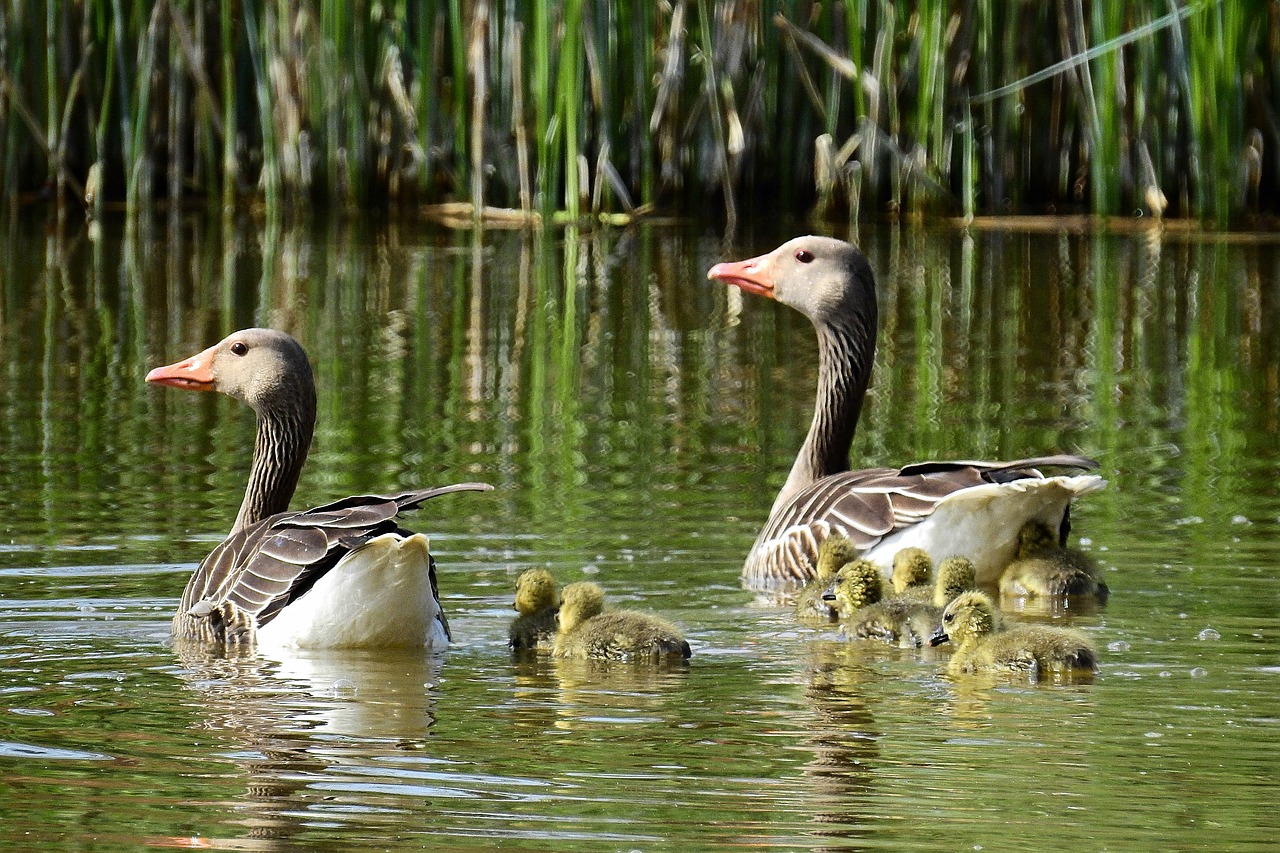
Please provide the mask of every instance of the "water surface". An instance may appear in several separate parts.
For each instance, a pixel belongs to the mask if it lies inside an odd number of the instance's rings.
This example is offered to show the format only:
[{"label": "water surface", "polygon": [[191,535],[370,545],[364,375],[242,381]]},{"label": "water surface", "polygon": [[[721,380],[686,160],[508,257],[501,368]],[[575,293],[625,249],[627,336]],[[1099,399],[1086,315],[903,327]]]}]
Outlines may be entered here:
[{"label": "water surface", "polygon": [[[1273,241],[1151,233],[1100,236],[863,227],[857,235],[880,281],[881,335],[873,386],[855,445],[856,465],[1078,451],[1098,457],[1111,487],[1077,505],[1074,533],[1104,568],[1113,595],[1104,609],[1058,617],[1088,633],[1103,651],[1093,683],[1043,686],[943,677],[943,656],[846,643],[741,589],[737,571],[808,426],[816,371],[814,338],[803,317],[704,280],[712,262],[762,252],[796,232],[758,232],[725,247],[714,233],[658,226],[590,234],[452,233],[414,226],[343,222],[289,230],[190,219],[127,234],[109,222],[101,241],[9,221],[0,258],[0,847],[90,851],[195,846],[240,850],[510,847],[514,849],[1267,849],[1275,842],[1280,794],[1280,252]],[[431,536],[456,643],[446,655],[319,653],[228,657],[170,644],[167,622],[188,575],[235,518],[252,444],[253,417],[228,399],[144,386],[145,372],[251,324],[287,327],[307,345],[319,378],[320,424],[295,507],[356,493],[481,478],[498,490],[431,501],[411,522]],[[695,657],[686,669],[512,660],[505,646],[514,576],[531,565],[605,584],[615,604],[653,608],[687,627]]]}]

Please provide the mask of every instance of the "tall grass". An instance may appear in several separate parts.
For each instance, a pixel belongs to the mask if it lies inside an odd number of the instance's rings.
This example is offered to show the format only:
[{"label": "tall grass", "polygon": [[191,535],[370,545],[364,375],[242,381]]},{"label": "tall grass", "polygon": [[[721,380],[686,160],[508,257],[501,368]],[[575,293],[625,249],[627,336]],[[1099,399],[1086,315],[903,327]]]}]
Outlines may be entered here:
[{"label": "tall grass", "polygon": [[1191,216],[1217,220],[1280,209],[1280,9],[1264,0],[1142,0],[1125,4],[1085,0],[1027,3],[860,0],[760,3],[729,0],[434,0],[371,4],[324,0],[9,0],[0,11],[0,190],[12,203],[43,189],[66,202],[98,163],[101,197],[124,201],[133,212],[200,199],[225,208],[256,201],[275,214],[306,206],[357,207],[460,202],[479,217],[487,207],[516,207],[570,218],[656,208],[746,217],[766,202],[770,210],[860,216],[889,212],[975,215],[1054,211]]}]

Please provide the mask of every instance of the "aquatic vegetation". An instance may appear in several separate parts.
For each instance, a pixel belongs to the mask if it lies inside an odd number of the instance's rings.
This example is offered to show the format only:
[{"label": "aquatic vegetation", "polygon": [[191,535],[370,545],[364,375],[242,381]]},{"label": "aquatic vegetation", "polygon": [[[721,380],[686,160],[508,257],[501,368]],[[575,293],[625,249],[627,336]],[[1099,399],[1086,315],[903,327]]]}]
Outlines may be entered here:
[{"label": "aquatic vegetation", "polygon": [[64,200],[91,192],[90,209],[120,198],[135,212],[199,197],[227,208],[248,197],[280,215],[291,200],[311,199],[335,208],[448,202],[448,216],[464,220],[518,207],[525,220],[633,215],[656,206],[722,210],[730,222],[751,203],[855,217],[885,211],[994,214],[1031,210],[1213,217],[1277,207],[1277,170],[1264,168],[1263,151],[1278,143],[1266,105],[1275,102],[1276,39],[1266,36],[1273,11],[1261,0],[1186,3],[972,4],[959,12],[937,0],[912,5],[853,0],[819,6],[678,0],[662,4],[569,0],[510,3],[437,1],[355,7],[333,0],[221,4],[214,13],[185,3],[19,0],[3,13],[0,184],[6,197],[50,189]]}]

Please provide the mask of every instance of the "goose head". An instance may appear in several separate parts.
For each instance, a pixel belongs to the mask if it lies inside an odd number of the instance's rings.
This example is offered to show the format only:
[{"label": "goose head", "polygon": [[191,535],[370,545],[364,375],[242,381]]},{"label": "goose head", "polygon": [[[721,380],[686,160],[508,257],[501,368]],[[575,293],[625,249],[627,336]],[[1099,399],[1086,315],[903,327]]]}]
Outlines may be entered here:
[{"label": "goose head", "polygon": [[773,299],[798,310],[817,325],[825,324],[829,318],[874,303],[874,277],[867,259],[855,246],[837,239],[819,236],[805,236],[792,239],[769,253],[741,261],[715,264],[708,272],[708,278],[736,286],[747,292]]},{"label": "goose head", "polygon": [[554,578],[546,569],[535,568],[523,571],[517,578],[514,602],[514,609],[524,615],[531,615],[557,606],[558,600],[557,588]]},{"label": "goose head", "polygon": [[559,629],[561,633],[569,632],[583,622],[604,612],[604,591],[597,583],[582,581],[569,584],[562,589],[560,609],[558,613]]},{"label": "goose head", "polygon": [[819,545],[816,568],[816,579],[823,581],[830,581],[842,566],[857,559],[858,553],[854,545],[846,536],[836,533],[832,533]]},{"label": "goose head", "polygon": [[864,606],[878,602],[882,596],[882,581],[879,568],[867,559],[858,559],[843,566],[836,575],[833,592],[823,596],[825,600],[834,600],[841,613],[846,615],[859,609]]},{"label": "goose head", "polygon": [[924,550],[914,547],[900,549],[894,556],[891,580],[894,591],[899,594],[911,587],[927,585],[932,574],[933,566],[932,560]]},{"label": "goose head", "polygon": [[953,600],[944,610],[941,628],[930,641],[930,645],[935,646],[948,642],[961,647],[969,642],[979,641],[1000,629],[1000,617],[995,605],[991,598],[984,593],[972,590],[963,593]]},{"label": "goose head", "polygon": [[938,566],[933,602],[935,606],[944,607],[959,595],[976,587],[976,569],[972,561],[962,556],[952,556],[943,560]]},{"label": "goose head", "polygon": [[314,418],[315,394],[313,375],[305,352],[297,341],[286,333],[271,329],[253,328],[239,331],[197,354],[179,362],[151,370],[146,377],[147,382],[188,390],[220,392],[246,403],[260,414],[281,410],[312,410]]}]

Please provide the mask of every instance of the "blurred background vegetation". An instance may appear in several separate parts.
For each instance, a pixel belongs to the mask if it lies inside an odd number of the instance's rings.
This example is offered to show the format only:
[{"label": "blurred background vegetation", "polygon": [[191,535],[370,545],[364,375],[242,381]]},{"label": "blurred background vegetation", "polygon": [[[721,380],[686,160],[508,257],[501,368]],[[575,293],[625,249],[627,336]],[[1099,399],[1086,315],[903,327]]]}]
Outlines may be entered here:
[{"label": "blurred background vegetation", "polygon": [[365,209],[444,203],[464,217],[497,207],[570,217],[650,211],[719,214],[733,222],[751,208],[856,218],[884,213],[954,215],[1081,212],[1195,217],[1223,224],[1280,208],[1280,6],[1267,0],[1056,0],[1049,2],[835,0],[831,2],[732,0],[99,0],[5,0],[0,6],[0,192],[11,205],[40,197],[149,210],[159,205],[264,206],[269,214],[307,207]]}]

